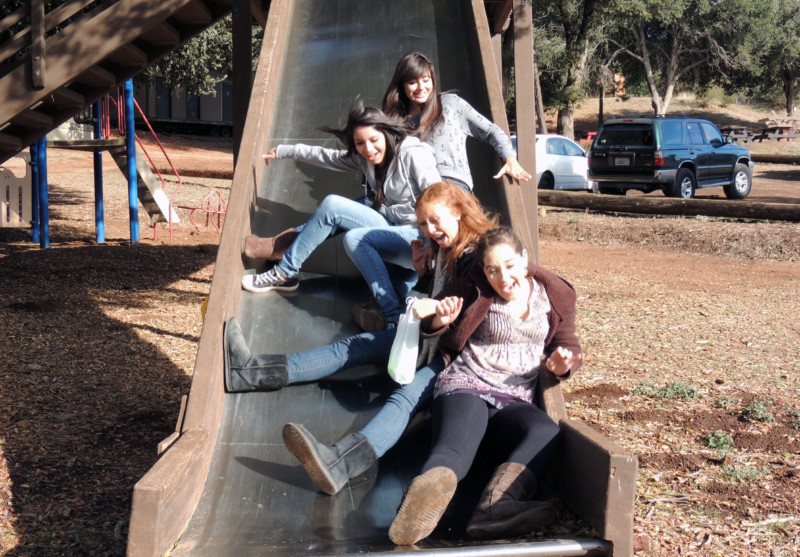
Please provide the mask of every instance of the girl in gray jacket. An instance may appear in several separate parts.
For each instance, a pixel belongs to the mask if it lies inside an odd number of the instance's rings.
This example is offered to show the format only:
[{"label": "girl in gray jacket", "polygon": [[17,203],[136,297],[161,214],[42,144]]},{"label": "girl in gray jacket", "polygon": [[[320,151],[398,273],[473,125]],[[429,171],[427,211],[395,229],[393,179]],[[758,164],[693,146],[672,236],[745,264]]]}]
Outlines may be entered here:
[{"label": "girl in gray jacket", "polygon": [[[274,159],[290,158],[334,170],[359,172],[364,176],[365,196],[357,200],[329,194],[319,205],[308,222],[272,239],[271,253],[261,256],[278,262],[273,268],[256,275],[245,275],[242,279],[243,288],[252,292],[265,292],[271,290],[295,290],[299,285],[297,277],[303,263],[315,248],[328,238],[350,230],[365,227],[373,228],[411,225],[415,220],[414,207],[417,196],[428,186],[441,180],[432,148],[418,139],[408,135],[408,128],[400,119],[388,117],[380,110],[356,101],[350,111],[346,127],[342,129],[320,128],[333,134],[346,146],[340,150],[300,144],[294,145],[281,145],[268,151],[263,157],[267,164]],[[402,226],[408,237],[408,242],[421,237],[415,226]],[[364,272],[370,267],[354,259],[357,266]],[[371,283],[371,277],[364,275],[367,282]]]}]

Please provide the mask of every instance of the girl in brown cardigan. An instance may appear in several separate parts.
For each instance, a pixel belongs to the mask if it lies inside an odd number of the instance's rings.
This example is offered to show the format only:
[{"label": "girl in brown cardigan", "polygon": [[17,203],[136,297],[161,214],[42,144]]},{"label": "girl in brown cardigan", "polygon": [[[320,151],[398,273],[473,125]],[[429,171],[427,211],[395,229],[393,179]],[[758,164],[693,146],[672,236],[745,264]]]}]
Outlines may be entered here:
[{"label": "girl in brown cardigan", "polygon": [[559,428],[534,402],[533,397],[540,373],[551,373],[564,380],[582,364],[582,352],[575,330],[576,294],[570,285],[556,275],[528,262],[526,250],[510,228],[498,228],[484,234],[479,243],[480,267],[476,266],[467,279],[452,282],[437,296],[436,313],[421,323],[424,336],[442,336],[438,346],[448,365],[437,378],[432,408],[433,428],[433,449],[420,474],[411,483],[388,533],[397,545],[411,545],[431,534],[454,494],[458,482],[466,476],[481,442],[490,442],[505,458],[486,488],[466,530],[476,538],[499,538],[525,534],[556,521],[555,509],[549,502],[531,501],[550,459]]}]

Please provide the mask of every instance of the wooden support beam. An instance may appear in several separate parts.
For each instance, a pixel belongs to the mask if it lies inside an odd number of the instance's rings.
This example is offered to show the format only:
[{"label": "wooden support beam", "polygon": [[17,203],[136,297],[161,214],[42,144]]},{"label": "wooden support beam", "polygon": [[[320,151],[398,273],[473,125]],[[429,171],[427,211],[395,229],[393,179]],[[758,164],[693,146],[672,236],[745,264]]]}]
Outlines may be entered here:
[{"label": "wooden support beam", "polygon": [[[513,0],[513,20],[515,87],[515,99],[517,150],[517,156],[520,163],[534,178],[523,189],[523,197],[529,218],[538,223],[538,210],[536,193],[535,118],[535,106],[533,60],[532,11],[531,1]],[[538,261],[538,245],[533,257]]]},{"label": "wooden support beam", "polygon": [[538,197],[541,205],[596,211],[687,216],[704,216],[774,220],[793,222],[800,222],[800,204],[769,203],[741,200],[684,199],[640,196],[630,197],[574,192],[539,190]]},{"label": "wooden support beam", "polygon": [[45,4],[44,0],[31,0],[30,4],[31,16],[31,53],[30,57],[31,71],[31,82],[33,88],[38,90],[45,88]]}]

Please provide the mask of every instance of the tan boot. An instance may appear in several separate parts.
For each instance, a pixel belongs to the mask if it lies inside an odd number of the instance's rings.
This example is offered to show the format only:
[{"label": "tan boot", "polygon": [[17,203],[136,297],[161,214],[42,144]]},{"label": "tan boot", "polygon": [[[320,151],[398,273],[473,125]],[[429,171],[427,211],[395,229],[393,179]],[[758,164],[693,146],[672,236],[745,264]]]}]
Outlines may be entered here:
[{"label": "tan boot", "polygon": [[557,513],[555,507],[547,502],[530,500],[537,490],[538,482],[532,471],[522,464],[506,462],[500,465],[489,483],[482,493],[480,501],[467,527],[467,532],[471,537],[496,539],[519,536],[536,531],[557,521]]},{"label": "tan boot", "polygon": [[386,329],[388,324],[386,317],[383,313],[374,297],[365,303],[351,306],[351,315],[358,326],[365,332],[374,332]]},{"label": "tan boot", "polygon": [[425,538],[433,532],[447,507],[455,492],[458,480],[455,474],[451,469],[444,467],[436,467],[415,478],[409,486],[403,498],[397,514],[389,529],[389,536],[392,542],[400,546],[412,545]]},{"label": "tan boot", "polygon": [[244,257],[251,259],[265,259],[269,261],[279,261],[296,238],[298,234],[295,228],[291,228],[284,231],[275,236],[263,238],[256,236],[248,236],[244,239],[242,250]]}]

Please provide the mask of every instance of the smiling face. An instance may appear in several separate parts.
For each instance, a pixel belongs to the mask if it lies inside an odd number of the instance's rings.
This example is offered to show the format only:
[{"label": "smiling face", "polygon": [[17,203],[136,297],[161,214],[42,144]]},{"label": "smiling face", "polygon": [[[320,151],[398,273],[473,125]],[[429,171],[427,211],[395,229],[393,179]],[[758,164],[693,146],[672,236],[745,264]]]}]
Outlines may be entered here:
[{"label": "smiling face", "polygon": [[437,202],[425,204],[418,208],[417,215],[418,225],[425,236],[438,244],[441,248],[449,248],[453,246],[458,237],[460,226],[461,214],[454,214],[450,207],[443,203]]},{"label": "smiling face", "polygon": [[527,271],[528,263],[527,254],[524,249],[521,255],[510,244],[501,243],[493,246],[484,253],[483,262],[483,269],[487,279],[497,294],[507,301],[514,301],[528,295],[528,286]]},{"label": "smiling face", "polygon": [[369,162],[377,166],[382,164],[385,158],[386,150],[386,139],[383,133],[377,129],[371,126],[356,127],[353,133],[354,142],[357,152]]},{"label": "smiling face", "polygon": [[430,74],[426,73],[413,80],[405,81],[403,85],[404,93],[411,103],[412,114],[420,112],[423,106],[427,101],[433,90],[433,81]]}]

